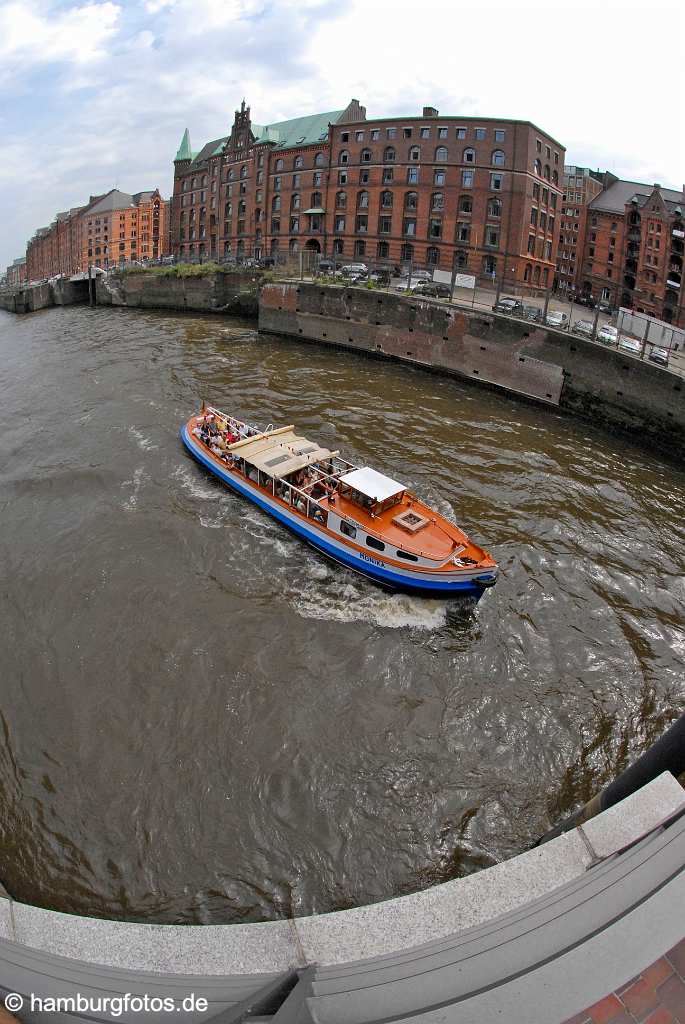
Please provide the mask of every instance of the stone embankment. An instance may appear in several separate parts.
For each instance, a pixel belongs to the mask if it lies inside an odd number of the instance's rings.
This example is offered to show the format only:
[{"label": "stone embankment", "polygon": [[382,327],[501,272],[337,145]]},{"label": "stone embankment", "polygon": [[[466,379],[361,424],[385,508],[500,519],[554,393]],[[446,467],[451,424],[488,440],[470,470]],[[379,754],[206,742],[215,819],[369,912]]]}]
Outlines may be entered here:
[{"label": "stone embankment", "polygon": [[509,317],[461,310],[430,299],[420,299],[363,288],[318,285],[299,282],[266,283],[260,295],[259,331],[346,348],[372,356],[396,360],[481,383],[567,410],[588,420],[625,431],[660,450],[681,458],[685,439],[685,404],[683,400],[683,378],[661,367],[567,333],[516,321]]},{"label": "stone embankment", "polygon": [[222,313],[256,318],[258,314],[259,294],[264,274],[258,271],[220,271],[199,275],[159,274],[144,271],[140,272],[111,273],[97,278],[96,299],[98,305],[126,306],[140,308]]},{"label": "stone embankment", "polygon": [[44,283],[36,285],[28,285],[19,289],[0,293],[0,307],[10,312],[21,314],[36,311],[54,306],[64,306],[88,301],[88,280],[73,282],[64,278],[51,283]]}]

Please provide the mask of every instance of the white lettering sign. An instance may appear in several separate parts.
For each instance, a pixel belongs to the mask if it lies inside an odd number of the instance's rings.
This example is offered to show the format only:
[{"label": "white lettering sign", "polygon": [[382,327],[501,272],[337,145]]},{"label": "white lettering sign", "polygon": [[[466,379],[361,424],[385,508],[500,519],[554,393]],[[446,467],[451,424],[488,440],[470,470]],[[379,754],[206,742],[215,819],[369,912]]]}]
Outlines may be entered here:
[{"label": "white lettering sign", "polygon": [[457,274],[455,278],[455,287],[475,289],[476,280],[475,276],[469,275]]}]

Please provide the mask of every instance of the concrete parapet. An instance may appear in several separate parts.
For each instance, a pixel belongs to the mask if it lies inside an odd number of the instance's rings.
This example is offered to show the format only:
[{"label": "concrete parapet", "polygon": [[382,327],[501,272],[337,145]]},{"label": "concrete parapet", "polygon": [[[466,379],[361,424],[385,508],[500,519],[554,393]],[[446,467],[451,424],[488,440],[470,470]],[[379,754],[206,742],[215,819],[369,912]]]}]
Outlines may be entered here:
[{"label": "concrete parapet", "polygon": [[178,276],[174,274],[159,274],[143,271],[139,273],[129,271],[122,273],[114,272],[98,277],[96,288],[98,305],[128,306],[139,308],[162,309],[202,312],[221,312],[244,316],[257,317],[259,290],[263,274],[253,271],[209,272],[203,275]]}]

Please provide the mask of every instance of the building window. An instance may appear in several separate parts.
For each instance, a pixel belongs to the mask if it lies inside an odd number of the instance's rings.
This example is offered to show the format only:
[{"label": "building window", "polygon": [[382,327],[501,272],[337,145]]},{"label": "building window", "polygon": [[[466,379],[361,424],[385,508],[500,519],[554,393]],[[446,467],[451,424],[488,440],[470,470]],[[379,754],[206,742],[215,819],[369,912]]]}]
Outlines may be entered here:
[{"label": "building window", "polygon": [[458,140],[462,140],[466,139],[467,135],[467,129],[464,127],[457,127],[456,132],[456,137]]},{"label": "building window", "polygon": [[387,259],[389,256],[389,243],[385,241],[380,241],[377,245],[377,259]]},{"label": "building window", "polygon": [[294,234],[299,232],[299,217],[292,217],[290,220],[290,233]]},{"label": "building window", "polygon": [[499,228],[488,225],[485,230],[485,245],[492,248],[498,247],[499,243]]},{"label": "building window", "polygon": [[386,129],[386,135],[388,139],[392,139],[396,138],[396,129],[391,127]]},{"label": "building window", "polygon": [[355,231],[358,233],[366,233],[368,230],[368,215],[357,215],[355,223]]},{"label": "building window", "polygon": [[420,161],[420,148],[417,146],[411,146],[409,152],[409,161]]},{"label": "building window", "polygon": [[409,243],[403,243],[401,250],[401,261],[405,262],[409,262],[413,261],[414,251],[414,247]]},{"label": "building window", "polygon": [[426,260],[428,265],[435,267],[439,266],[440,258],[440,250],[436,247],[429,247],[426,251]]},{"label": "building window", "polygon": [[396,152],[394,148],[389,146],[384,149],[384,162],[394,162],[396,158]]},{"label": "building window", "polygon": [[404,206],[405,210],[416,210],[418,205],[418,194],[415,192],[407,192],[405,195]]},{"label": "building window", "polygon": [[[271,223],[271,233],[280,233],[280,218],[272,218]],[[225,233],[229,233],[227,229]]]},{"label": "building window", "polygon": [[475,136],[476,140],[484,140],[486,137],[486,130],[483,128],[475,128]]},{"label": "building window", "polygon": [[382,175],[382,182],[387,184],[393,181],[394,177],[394,171],[392,167],[384,167]]},{"label": "building window", "polygon": [[529,235],[528,237],[527,252],[534,255],[535,251],[535,242],[536,240],[534,235]]},{"label": "building window", "polygon": [[393,204],[393,194],[391,191],[387,190],[381,193],[381,206],[384,208],[392,208]]},{"label": "building window", "polygon": [[405,218],[403,221],[403,227],[402,232],[404,236],[416,236],[416,220],[412,218]]},{"label": "building window", "polygon": [[372,129],[371,132],[371,140],[374,141],[378,141],[380,137],[380,130],[378,129]]},{"label": "building window", "polygon": [[542,167],[541,163],[539,159],[535,159],[534,164],[534,173],[539,176],[541,175],[542,171]]},{"label": "building window", "polygon": [[422,127],[420,131],[420,135],[421,139],[429,139],[430,137],[430,128],[426,127]]},{"label": "building window", "polygon": [[319,152],[315,154],[314,162],[315,167],[321,167],[325,165],[325,156],[323,152]]},{"label": "building window", "polygon": [[474,148],[466,148],[463,152],[462,162],[471,163],[475,163],[476,154]]},{"label": "building window", "polygon": [[281,190],[281,177],[278,176],[274,178],[273,186],[275,192],[276,190],[277,192]]},{"label": "building window", "polygon": [[292,194],[290,206],[291,210],[299,210],[300,206],[300,197],[299,193]]},{"label": "building window", "polygon": [[[282,158],[276,159],[275,169],[277,172],[283,170],[284,166],[284,162]],[[229,178],[232,176],[232,172],[229,172]]]},{"label": "building window", "polygon": [[368,168],[361,168],[359,175],[359,184],[368,184],[370,179],[370,173]]},{"label": "building window", "polygon": [[442,218],[431,218],[429,222],[428,238],[442,238]]},{"label": "building window", "polygon": [[339,255],[343,254],[344,250],[344,244],[343,240],[338,238],[334,240],[333,245],[333,251],[334,255]]},{"label": "building window", "polygon": [[495,130],[494,134],[496,142],[504,142],[506,133],[505,130]]},{"label": "building window", "polygon": [[349,132],[346,131],[341,133],[341,141],[347,143],[349,140]]},{"label": "building window", "polygon": [[356,240],[354,247],[354,255],[359,258],[365,256],[366,252],[366,245],[365,241],[361,240]]},{"label": "building window", "polygon": [[379,219],[379,233],[391,233],[391,224],[392,218],[389,216],[381,216]]},{"label": "building window", "polygon": [[339,159],[338,161],[340,165],[344,165],[348,164],[349,160],[349,152],[346,150],[342,150],[339,155]]},{"label": "building window", "polygon": [[432,194],[431,199],[431,209],[436,210],[444,210],[444,193],[437,192]]},{"label": "building window", "polygon": [[435,152],[435,162],[441,163],[448,161],[448,152],[447,148],[443,146],[438,146]]},{"label": "building window", "polygon": [[472,188],[474,180],[474,172],[471,170],[462,170],[462,186],[466,188]]},{"label": "building window", "polygon": [[281,207],[281,196],[277,195],[273,197],[271,206],[272,212],[280,211]]},{"label": "building window", "polygon": [[340,191],[336,193],[336,207],[341,208],[346,208],[346,203],[347,197],[345,191]]},{"label": "building window", "polygon": [[342,185],[347,184],[348,180],[348,173],[346,170],[338,171],[338,184]]},{"label": "building window", "polygon": [[345,226],[346,220],[344,216],[336,216],[334,223],[334,228],[335,232],[340,233],[345,232]]},{"label": "building window", "polygon": [[417,184],[419,181],[419,167],[408,167],[407,170],[407,184]]},{"label": "building window", "polygon": [[498,191],[502,189],[503,183],[503,175],[500,173],[490,173],[490,188],[494,191]]},{"label": "building window", "polygon": [[505,166],[505,153],[501,150],[495,150],[492,154],[492,164],[496,166]]},{"label": "building window", "polygon": [[406,140],[407,139],[411,138],[412,134],[412,130],[410,127],[406,127],[404,128],[403,129],[403,136]]},{"label": "building window", "polygon": [[488,202],[488,206],[487,211],[489,217],[500,217],[502,210],[502,203],[500,199],[496,198],[491,198]]},{"label": "building window", "polygon": [[436,169],[434,172],[433,184],[442,186],[445,185],[446,177],[446,173],[444,169]]},{"label": "building window", "polygon": [[313,173],[313,186],[321,186],[323,177],[322,172],[318,171]]},{"label": "building window", "polygon": [[[247,167],[246,165],[242,165],[240,171],[240,179],[245,179],[247,176]],[[206,180],[207,179],[203,178],[203,187],[206,183]]]},{"label": "building window", "polygon": [[457,223],[457,231],[456,233],[457,241],[469,243],[470,239],[470,225],[467,223]]},{"label": "building window", "polygon": [[459,203],[459,211],[462,213],[471,213],[473,208],[473,202],[471,196],[461,196]]},{"label": "building window", "polygon": [[301,184],[301,174],[297,173],[292,175],[292,188],[299,188]]},{"label": "building window", "polygon": [[370,149],[365,148],[361,152],[361,161],[365,163],[371,162],[372,155]]},{"label": "building window", "polygon": [[369,193],[366,191],[362,191],[358,193],[357,200],[357,208],[368,208],[369,204]]}]

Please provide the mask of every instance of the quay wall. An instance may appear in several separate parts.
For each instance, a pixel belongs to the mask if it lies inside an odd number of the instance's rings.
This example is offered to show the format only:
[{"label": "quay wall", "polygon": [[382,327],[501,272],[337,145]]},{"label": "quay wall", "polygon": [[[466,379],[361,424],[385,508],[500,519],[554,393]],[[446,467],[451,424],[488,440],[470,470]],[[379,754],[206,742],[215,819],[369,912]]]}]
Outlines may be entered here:
[{"label": "quay wall", "polygon": [[588,420],[625,432],[681,459],[685,442],[685,405],[683,398],[684,379],[679,375],[614,349],[566,333],[519,322],[496,314],[461,310],[432,300],[396,295],[361,287],[324,286],[300,282],[265,283],[260,294],[259,331],[345,348],[372,356],[396,360],[493,386],[567,411]]},{"label": "quay wall", "polygon": [[142,308],[224,313],[256,318],[258,313],[259,292],[263,277],[262,273],[254,271],[211,272],[204,275],[181,276],[149,273],[144,271],[139,273],[132,272],[118,273],[114,272],[98,277],[96,288],[96,300],[98,305],[124,306]]}]

